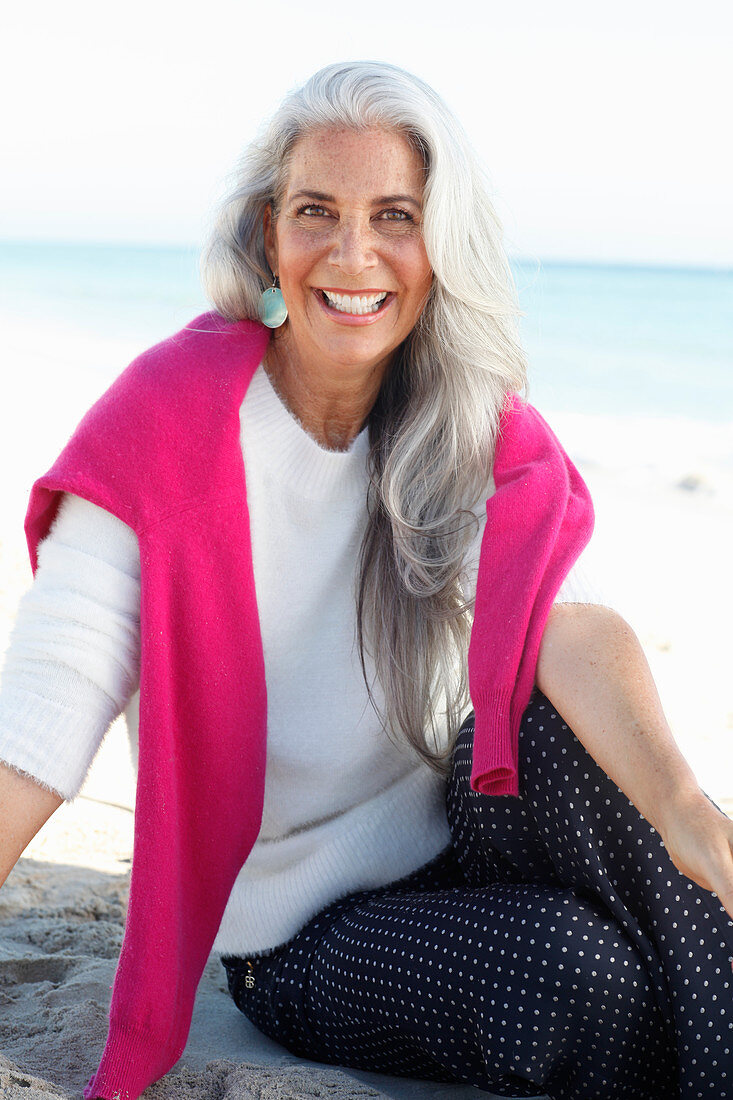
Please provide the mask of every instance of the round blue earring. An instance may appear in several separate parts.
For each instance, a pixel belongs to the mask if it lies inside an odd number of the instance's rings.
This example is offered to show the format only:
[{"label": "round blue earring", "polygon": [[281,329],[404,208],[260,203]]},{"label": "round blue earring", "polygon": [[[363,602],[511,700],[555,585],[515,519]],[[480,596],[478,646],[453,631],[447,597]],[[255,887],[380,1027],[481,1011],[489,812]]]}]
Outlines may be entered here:
[{"label": "round blue earring", "polygon": [[288,315],[287,307],[278,284],[278,276],[273,276],[273,285],[262,292],[258,306],[258,312],[260,319],[265,326],[272,329],[276,328],[283,324]]}]

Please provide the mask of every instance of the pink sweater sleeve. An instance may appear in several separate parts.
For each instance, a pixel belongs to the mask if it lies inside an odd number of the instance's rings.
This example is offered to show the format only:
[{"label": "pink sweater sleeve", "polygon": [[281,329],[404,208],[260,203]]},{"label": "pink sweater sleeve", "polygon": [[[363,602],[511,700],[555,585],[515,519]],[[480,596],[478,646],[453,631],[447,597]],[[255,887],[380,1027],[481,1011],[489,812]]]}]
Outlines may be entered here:
[{"label": "pink sweater sleeve", "polygon": [[471,788],[492,795],[518,794],[517,750],[520,722],[533,687],[541,637],[552,603],[565,577],[589,539],[593,528],[593,508],[586,485],[548,425],[534,408],[512,394],[503,415],[493,470],[496,491],[487,504],[487,520],[479,566],[474,624],[469,651],[469,685],[476,721]]}]

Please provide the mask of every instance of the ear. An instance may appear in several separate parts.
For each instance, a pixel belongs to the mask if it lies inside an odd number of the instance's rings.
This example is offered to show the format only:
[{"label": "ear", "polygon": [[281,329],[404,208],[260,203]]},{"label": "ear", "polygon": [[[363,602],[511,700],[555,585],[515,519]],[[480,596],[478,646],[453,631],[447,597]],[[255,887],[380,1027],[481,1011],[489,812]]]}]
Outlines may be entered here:
[{"label": "ear", "polygon": [[277,249],[276,236],[276,224],[272,212],[272,205],[268,203],[265,208],[263,215],[263,234],[265,253],[271,270],[275,276],[278,271]]}]

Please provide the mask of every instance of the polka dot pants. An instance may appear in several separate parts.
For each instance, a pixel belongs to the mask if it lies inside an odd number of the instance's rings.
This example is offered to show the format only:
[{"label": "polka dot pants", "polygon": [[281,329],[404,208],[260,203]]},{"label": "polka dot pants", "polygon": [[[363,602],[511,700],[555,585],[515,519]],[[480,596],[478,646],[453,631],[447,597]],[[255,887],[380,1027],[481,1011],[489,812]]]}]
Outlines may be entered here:
[{"label": "polka dot pants", "polygon": [[733,925],[715,897],[678,873],[655,831],[596,764],[544,696],[535,689],[520,729],[520,798],[485,796],[469,789],[474,718],[466,720],[457,742],[446,803],[453,844],[432,862],[396,883],[350,895],[327,906],[287,943],[261,956],[222,958],[234,1002],[260,1030],[301,1057],[363,1069],[432,1080],[465,1082],[505,1097],[547,1096],[564,1100],[718,1100],[733,1096]]}]

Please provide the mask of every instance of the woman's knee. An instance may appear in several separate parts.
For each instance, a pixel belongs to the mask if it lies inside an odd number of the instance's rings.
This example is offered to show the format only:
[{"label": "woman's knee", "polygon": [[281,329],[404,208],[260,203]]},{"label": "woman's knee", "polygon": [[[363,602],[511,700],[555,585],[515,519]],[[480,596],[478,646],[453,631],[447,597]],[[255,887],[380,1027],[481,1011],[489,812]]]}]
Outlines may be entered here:
[{"label": "woman's knee", "polygon": [[558,995],[564,1003],[591,1014],[599,1027],[613,1030],[634,1020],[640,1025],[657,1008],[650,977],[636,947],[610,914],[596,900],[571,894],[553,920],[548,943],[554,963],[554,980]]}]

